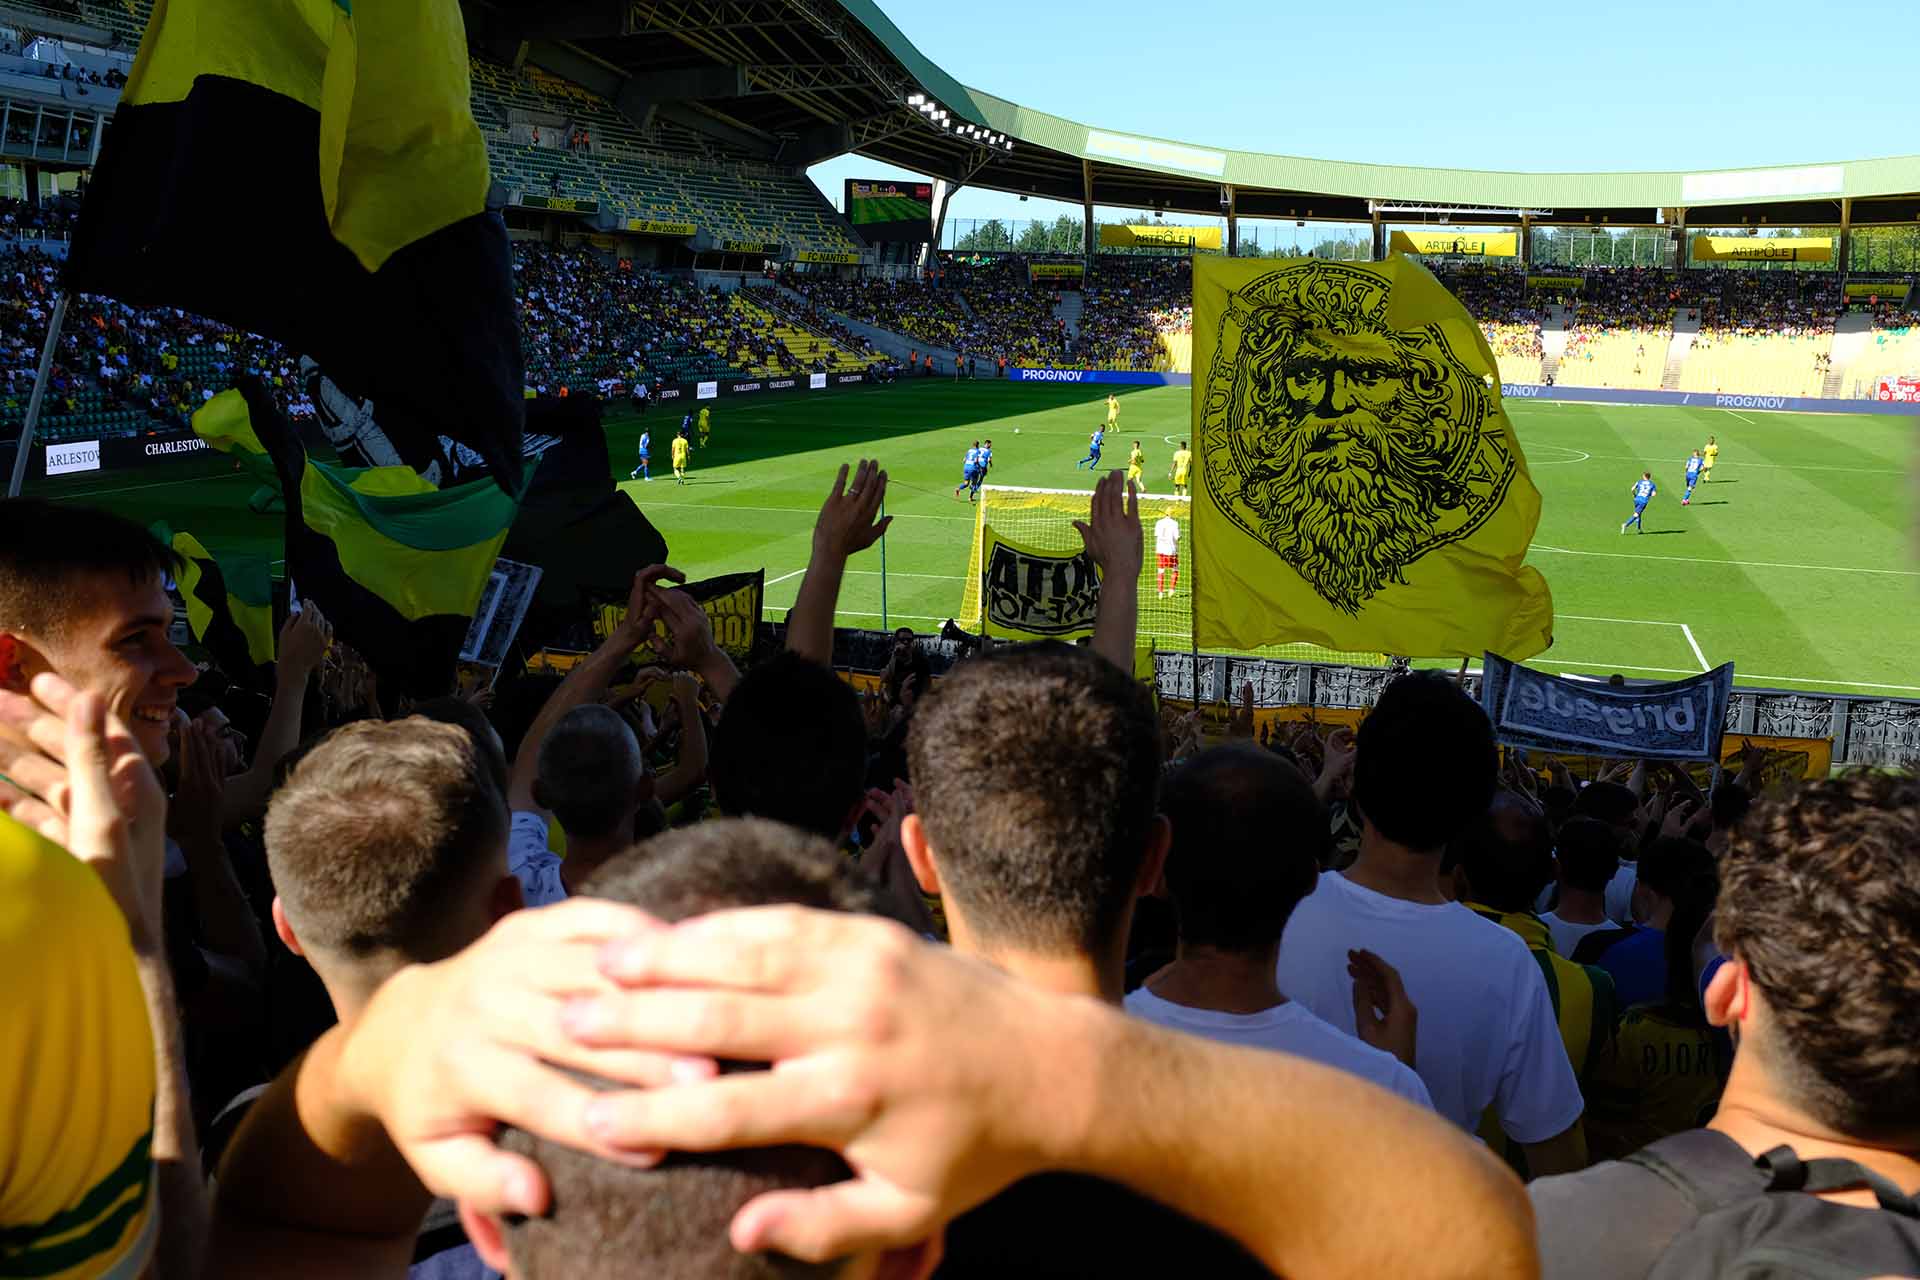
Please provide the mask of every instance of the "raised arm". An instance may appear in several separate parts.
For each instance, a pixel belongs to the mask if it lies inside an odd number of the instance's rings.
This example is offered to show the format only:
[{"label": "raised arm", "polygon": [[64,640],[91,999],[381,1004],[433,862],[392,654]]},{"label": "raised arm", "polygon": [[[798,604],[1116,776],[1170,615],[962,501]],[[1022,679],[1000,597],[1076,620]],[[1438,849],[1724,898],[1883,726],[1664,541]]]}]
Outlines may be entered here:
[{"label": "raised arm", "polygon": [[681,672],[673,678],[672,691],[681,724],[681,750],[673,769],[657,780],[654,795],[662,805],[671,805],[698,787],[706,778],[709,746],[699,700],[699,684],[689,673]]},{"label": "raised arm", "polygon": [[1074,523],[1087,549],[1102,573],[1101,588],[1092,648],[1124,671],[1133,672],[1138,624],[1138,586],[1144,558],[1142,526],[1139,518],[1137,489],[1116,470],[1099,480],[1091,501],[1088,521]]},{"label": "raised arm", "polygon": [[848,484],[848,468],[843,464],[816,520],[809,562],[794,604],[787,617],[787,649],[829,667],[832,661],[833,627],[838,598],[847,563],[851,556],[873,545],[884,534],[893,517],[876,518],[884,500],[887,476],[875,460],[861,459],[854,470],[852,482]]},{"label": "raised arm", "polygon": [[647,634],[646,593],[652,590],[651,583],[662,576],[685,580],[678,571],[658,564],[636,574],[625,615],[596,650],[576,665],[535,716],[522,740],[510,770],[508,803],[512,810],[539,811],[533,795],[540,748],[555,725],[573,708],[598,699]]},{"label": "raised arm", "polygon": [[224,825],[232,827],[264,814],[279,762],[299,744],[302,734],[303,708],[308,681],[319,667],[332,640],[332,627],[318,608],[309,600],[299,613],[289,618],[282,628],[277,642],[276,687],[269,715],[261,731],[251,768],[226,781]]},{"label": "raised arm", "polygon": [[666,1089],[604,1096],[586,1116],[589,1129],[620,1148],[702,1150],[803,1141],[842,1151],[855,1180],[816,1191],[765,1195],[744,1207],[733,1223],[734,1246],[824,1260],[855,1249],[909,1245],[1018,1178],[1053,1169],[1115,1180],[1233,1236],[1279,1274],[1477,1277],[1537,1275],[1530,1208],[1518,1181],[1479,1145],[1440,1119],[1347,1074],[1290,1056],[1236,1048],[1162,1030],[1086,999],[1054,996],[874,919],[779,908],[711,915],[608,949],[602,968],[629,990],[572,1004],[563,1020],[584,1043],[775,1061],[777,1068]]}]

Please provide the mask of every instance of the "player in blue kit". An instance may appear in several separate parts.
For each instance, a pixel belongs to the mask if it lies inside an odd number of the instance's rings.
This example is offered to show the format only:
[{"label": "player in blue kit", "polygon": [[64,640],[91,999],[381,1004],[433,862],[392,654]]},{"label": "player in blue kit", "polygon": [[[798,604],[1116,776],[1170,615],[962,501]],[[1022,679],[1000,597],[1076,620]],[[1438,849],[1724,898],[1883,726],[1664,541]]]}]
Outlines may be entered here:
[{"label": "player in blue kit", "polygon": [[1645,532],[1642,520],[1645,508],[1651,499],[1657,492],[1657,484],[1652,480],[1650,472],[1643,472],[1642,478],[1634,484],[1631,491],[1634,503],[1634,514],[1620,526],[1623,535],[1629,526],[1637,526],[1640,532]]},{"label": "player in blue kit", "polygon": [[1098,466],[1103,445],[1106,428],[1102,425],[1093,432],[1090,438],[1089,455],[1076,463],[1076,468],[1084,465],[1092,467]]},{"label": "player in blue kit", "polygon": [[969,497],[969,502],[976,502],[981,489],[992,463],[992,454],[991,439],[985,439],[979,453]]},{"label": "player in blue kit", "polygon": [[979,441],[974,441],[966,453],[963,463],[963,475],[961,483],[956,486],[953,496],[957,499],[963,490],[971,490],[977,488],[978,481],[976,477],[981,464],[981,447]]},{"label": "player in blue kit", "polygon": [[643,429],[638,442],[638,464],[630,474],[630,478],[643,478],[650,482],[650,433]]},{"label": "player in blue kit", "polygon": [[1685,464],[1685,491],[1681,505],[1690,505],[1691,496],[1702,474],[1703,458],[1700,450],[1695,450]]}]

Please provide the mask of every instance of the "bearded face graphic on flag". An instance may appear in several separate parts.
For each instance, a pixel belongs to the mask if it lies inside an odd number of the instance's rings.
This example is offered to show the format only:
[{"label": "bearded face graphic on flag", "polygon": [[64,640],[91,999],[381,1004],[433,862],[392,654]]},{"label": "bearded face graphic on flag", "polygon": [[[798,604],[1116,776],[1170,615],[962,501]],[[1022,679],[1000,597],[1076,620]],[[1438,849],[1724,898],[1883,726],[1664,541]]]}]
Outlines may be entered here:
[{"label": "bearded face graphic on flag", "polygon": [[1193,426],[1201,473],[1193,497],[1193,600],[1196,643],[1243,648],[1302,642],[1340,651],[1420,656],[1535,655],[1552,643],[1552,601],[1543,577],[1525,563],[1541,502],[1503,404],[1493,356],[1470,313],[1418,263],[1397,255],[1380,264],[1196,258]]},{"label": "bearded face graphic on flag", "polygon": [[1318,262],[1275,272],[1234,293],[1221,325],[1218,360],[1208,393],[1204,454],[1208,484],[1226,514],[1295,569],[1324,601],[1350,616],[1431,549],[1466,536],[1500,503],[1516,465],[1499,429],[1490,423],[1493,394],[1453,353],[1438,330],[1395,331],[1382,318],[1387,291],[1378,275]]}]

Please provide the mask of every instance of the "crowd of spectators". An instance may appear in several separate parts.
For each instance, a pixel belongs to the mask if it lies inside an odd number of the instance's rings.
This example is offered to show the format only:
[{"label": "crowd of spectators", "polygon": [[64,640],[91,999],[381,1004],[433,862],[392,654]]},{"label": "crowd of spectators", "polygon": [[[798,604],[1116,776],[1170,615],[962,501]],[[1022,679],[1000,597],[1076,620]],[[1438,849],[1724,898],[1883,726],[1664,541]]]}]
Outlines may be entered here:
[{"label": "crowd of spectators", "polygon": [[1192,333],[1192,269],[1188,257],[1107,256],[1097,257],[1086,290],[1074,349],[1081,362],[1096,368],[1153,369],[1162,357],[1162,336]]},{"label": "crowd of spectators", "polygon": [[836,312],[860,323],[907,336],[928,345],[953,349],[968,318],[955,293],[931,282],[906,279],[850,279],[813,273],[789,275],[784,282],[804,294],[816,313]]},{"label": "crowd of spectators", "polygon": [[0,506],[0,949],[13,978],[0,1045],[11,1159],[0,1166],[0,1245],[25,1274],[249,1275],[608,1278],[619,1275],[1041,1276],[1138,1274],[1488,1277],[1755,1274],[1781,1256],[1823,1260],[1836,1275],[1906,1274],[1920,1253],[1913,1099],[1920,1096],[1920,782],[1895,772],[1767,784],[1764,752],[1710,774],[1628,760],[1585,780],[1560,763],[1501,758],[1486,713],[1446,674],[1401,674],[1354,730],[1256,731],[1251,685],[1222,733],[1155,701],[1132,675],[1144,533],[1116,472],[1100,481],[1081,529],[1104,586],[1088,644],[990,645],[939,672],[898,635],[879,692],[863,697],[830,668],[840,582],[885,529],[886,472],[863,460],[823,500],[796,605],[742,673],[669,567],[637,568],[624,613],[561,681],[532,675],[413,705],[373,686],[314,601],[282,628],[270,700],[188,661],[167,638],[169,553],[143,529],[109,513],[19,499]]}]

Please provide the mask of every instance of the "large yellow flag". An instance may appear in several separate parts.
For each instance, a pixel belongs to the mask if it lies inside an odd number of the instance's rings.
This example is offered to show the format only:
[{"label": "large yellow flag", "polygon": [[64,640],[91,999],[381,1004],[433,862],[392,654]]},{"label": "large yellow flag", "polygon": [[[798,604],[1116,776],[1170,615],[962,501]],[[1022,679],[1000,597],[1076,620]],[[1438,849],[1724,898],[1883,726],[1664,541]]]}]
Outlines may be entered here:
[{"label": "large yellow flag", "polygon": [[1192,425],[1201,467],[1193,502],[1195,637],[1198,645],[1243,648],[1300,640],[1336,649],[1429,657],[1495,653],[1519,661],[1551,644],[1553,609],[1546,581],[1523,562],[1540,513],[1540,499],[1502,404],[1494,359],[1470,314],[1419,263],[1395,256],[1383,264],[1195,258]]}]

